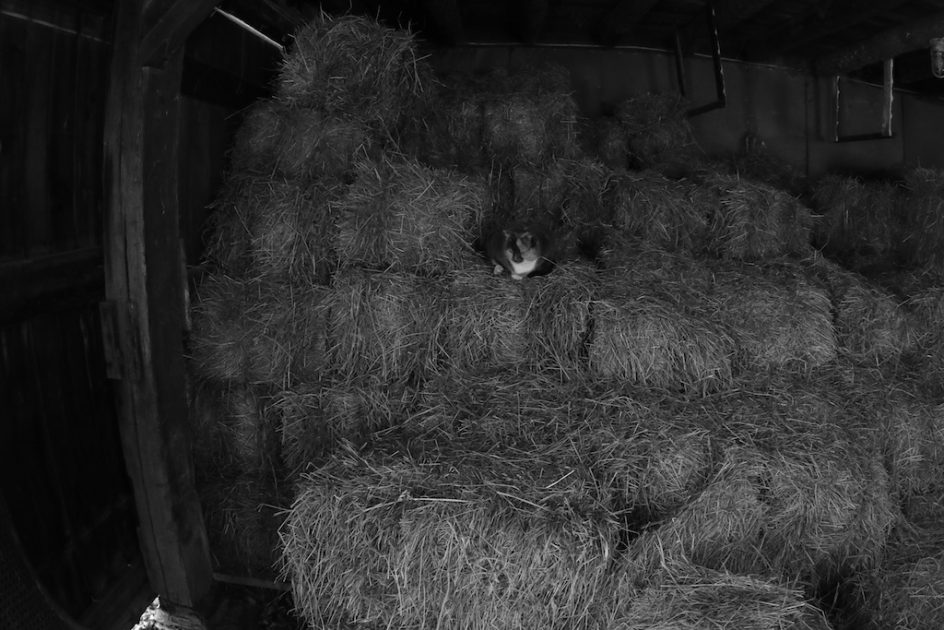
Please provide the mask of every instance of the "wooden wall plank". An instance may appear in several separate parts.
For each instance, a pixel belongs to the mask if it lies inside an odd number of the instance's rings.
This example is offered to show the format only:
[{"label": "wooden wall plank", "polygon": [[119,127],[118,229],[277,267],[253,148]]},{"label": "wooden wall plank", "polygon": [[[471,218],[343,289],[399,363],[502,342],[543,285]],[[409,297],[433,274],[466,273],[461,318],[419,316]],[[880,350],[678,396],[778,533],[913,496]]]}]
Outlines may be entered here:
[{"label": "wooden wall plank", "polygon": [[0,202],[0,259],[21,257],[27,247],[25,213],[21,211],[25,206],[25,135],[23,131],[23,115],[27,110],[27,90],[23,89],[27,82],[28,73],[27,64],[26,31],[21,28],[15,28],[10,19],[0,15],[0,62],[3,68],[0,77],[0,124]]},{"label": "wooden wall plank", "polygon": [[0,294],[0,325],[27,320],[38,315],[58,312],[100,301],[103,296],[104,276],[101,251],[97,249],[83,249],[41,258],[21,260],[0,264],[0,285],[5,289]]},{"label": "wooden wall plank", "polygon": [[101,155],[104,94],[107,85],[109,48],[104,41],[43,22],[0,13],[0,93],[4,95],[0,102],[0,259],[28,258],[100,245],[102,208]]},{"label": "wooden wall plank", "polygon": [[139,515],[141,544],[151,584],[167,600],[192,607],[208,593],[212,580],[207,539],[193,480],[183,359],[183,281],[178,257],[179,237],[177,197],[177,174],[180,76],[184,50],[172,51],[163,69],[141,67],[142,0],[119,3],[112,80],[106,124],[106,149],[108,208],[106,223],[106,293],[117,309],[117,328],[123,364],[140,363],[139,374],[127,374],[118,382],[121,434]]},{"label": "wooden wall plank", "polygon": [[125,475],[112,392],[104,377],[95,304],[70,311],[46,314],[18,323],[0,326],[0,407],[6,410],[0,423],[0,489],[13,510],[14,523],[24,547],[40,579],[67,611],[78,616],[116,577],[116,568],[139,557],[134,533],[136,520],[131,502],[131,490]]}]

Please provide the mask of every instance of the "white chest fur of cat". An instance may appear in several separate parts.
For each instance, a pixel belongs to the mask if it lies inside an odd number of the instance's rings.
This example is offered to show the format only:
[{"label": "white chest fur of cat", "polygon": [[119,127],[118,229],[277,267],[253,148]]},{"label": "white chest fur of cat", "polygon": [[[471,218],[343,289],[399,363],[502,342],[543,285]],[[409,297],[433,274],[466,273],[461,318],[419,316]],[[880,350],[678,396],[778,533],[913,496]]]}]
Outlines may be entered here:
[{"label": "white chest fur of cat", "polygon": [[493,236],[489,243],[488,254],[495,266],[494,272],[497,276],[507,270],[513,279],[520,280],[540,271],[544,271],[549,263],[545,255],[548,240],[536,229],[523,229],[519,230],[505,229]]}]

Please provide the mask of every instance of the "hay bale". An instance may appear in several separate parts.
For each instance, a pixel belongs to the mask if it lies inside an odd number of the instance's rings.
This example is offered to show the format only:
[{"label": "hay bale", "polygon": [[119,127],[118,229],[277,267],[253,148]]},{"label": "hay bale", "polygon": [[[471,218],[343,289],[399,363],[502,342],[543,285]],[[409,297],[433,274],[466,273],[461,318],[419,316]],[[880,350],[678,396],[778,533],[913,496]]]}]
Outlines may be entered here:
[{"label": "hay bale", "polygon": [[473,372],[444,372],[426,382],[417,395],[415,411],[403,422],[405,430],[426,436],[443,436],[440,441],[444,443],[455,443],[461,441],[486,451],[493,446],[503,446],[538,451],[545,447],[559,442],[582,426],[589,430],[593,427],[583,424],[587,419],[582,401],[589,394],[583,381],[565,381],[552,372],[534,372],[510,369]]},{"label": "hay bale", "polygon": [[762,182],[775,188],[783,190],[793,195],[798,196],[808,191],[808,185],[805,176],[797,171],[795,167],[785,160],[777,156],[769,149],[764,141],[755,135],[750,133],[745,136],[740,149],[732,158],[729,170],[738,175],[753,181]]},{"label": "hay bale", "polygon": [[[803,374],[783,372],[755,375],[756,382],[742,382],[741,387],[748,391],[769,392],[769,398],[776,401],[776,414],[745,410],[736,415],[749,425],[767,423],[770,434],[764,439],[775,446],[782,442],[776,435],[793,434],[792,439],[804,444],[836,440],[845,436],[862,447],[880,455],[888,475],[891,492],[901,501],[932,488],[937,483],[944,458],[944,410],[925,398],[914,385],[885,369],[842,359]],[[799,433],[789,428],[796,420],[812,428]],[[779,419],[784,412],[790,420],[785,427]],[[754,429],[753,436],[760,437],[761,433]]]},{"label": "hay bale", "polygon": [[914,336],[906,311],[895,297],[856,272],[850,271],[822,257],[818,257],[813,261],[812,270],[829,288],[835,319],[836,333],[843,353],[855,360],[876,363],[899,359],[904,351],[914,343]]},{"label": "hay bale", "polygon": [[368,621],[388,627],[418,627],[434,620],[445,627],[465,629],[514,628],[582,627],[591,621],[594,601],[608,581],[608,567],[615,544],[616,524],[609,512],[600,509],[594,484],[578,472],[558,465],[551,457],[528,453],[465,451],[460,448],[413,457],[405,453],[337,454],[326,466],[305,476],[282,533],[284,577],[292,582],[296,608],[310,624]]},{"label": "hay bale", "polygon": [[196,374],[201,378],[225,382],[269,384],[278,387],[286,387],[293,383],[317,380],[325,361],[324,313],[321,307],[326,289],[316,286],[300,287],[282,282],[254,280],[244,281],[221,275],[210,275],[197,287],[192,314],[193,326],[189,341],[189,356]]},{"label": "hay bale", "polygon": [[618,626],[642,630],[682,630],[708,628],[726,629],[777,630],[788,628],[792,630],[829,630],[830,626],[821,611],[805,601],[801,589],[772,580],[756,576],[713,570],[681,563],[672,563],[658,580],[653,582],[632,600],[627,610],[618,616]]},{"label": "hay bale", "polygon": [[710,300],[713,319],[725,328],[735,343],[740,359],[747,369],[779,369],[792,367],[804,370],[827,363],[837,357],[837,339],[829,296],[826,291],[806,280],[801,269],[788,265],[765,268],[741,264],[736,266],[726,265],[714,265],[713,284]]},{"label": "hay bale", "polygon": [[770,454],[753,447],[728,446],[720,469],[704,490],[659,527],[649,529],[629,545],[630,569],[641,577],[650,576],[663,561],[689,561],[707,568],[780,575],[788,579],[816,580],[841,571],[875,566],[889,529],[896,516],[886,472],[876,460],[856,454],[854,450],[837,442],[824,448],[798,453],[791,447]]},{"label": "hay bale", "polygon": [[447,369],[466,370],[495,369],[525,364],[529,356],[529,331],[528,327],[529,301],[525,291],[525,283],[503,276],[496,276],[481,267],[475,269],[455,271],[448,276],[448,305],[445,317],[445,333],[442,346],[443,362]]},{"label": "hay bale", "polygon": [[944,286],[930,286],[916,291],[905,303],[912,329],[914,345],[908,356],[915,363],[915,378],[920,381],[927,396],[939,400],[944,392]]},{"label": "hay bale", "polygon": [[696,253],[703,250],[707,242],[709,217],[714,214],[717,198],[705,189],[685,180],[678,181],[668,179],[659,172],[650,170],[641,172],[625,172],[613,178],[608,201],[613,210],[612,223],[615,228],[627,234],[661,248],[674,251],[678,250]]},{"label": "hay bale", "polygon": [[476,258],[472,246],[484,209],[486,198],[484,182],[448,171],[427,168],[414,161],[386,159],[382,161],[363,161],[357,165],[355,180],[347,192],[334,206],[338,222],[335,250],[342,266],[362,266],[399,271],[439,273],[464,266]]},{"label": "hay bale", "polygon": [[717,194],[719,200],[711,220],[709,235],[709,248],[721,257],[736,260],[755,261],[785,256],[806,256],[811,253],[810,236],[811,212],[799,200],[788,193],[765,184],[727,175],[718,174],[708,178],[706,186]]},{"label": "hay bale", "polygon": [[922,168],[913,168],[904,175],[904,192],[901,204],[905,212],[906,220],[904,240],[902,247],[909,263],[918,266],[944,270],[944,212],[944,171],[938,169]]},{"label": "hay bale", "polygon": [[234,172],[242,171],[268,173],[273,169],[272,159],[283,135],[283,114],[288,110],[276,101],[268,99],[259,99],[244,110],[240,124],[233,137],[233,144],[229,151],[230,166]]},{"label": "hay bale", "polygon": [[623,516],[623,526],[637,531],[669,514],[695,496],[707,482],[713,467],[714,440],[698,422],[676,420],[678,413],[639,390],[629,394],[618,389],[608,389],[583,380],[559,380],[554,373],[513,372],[508,371],[492,374],[445,374],[427,383],[417,398],[416,410],[405,422],[404,429],[440,443],[462,443],[483,451],[498,447],[536,453],[553,453],[556,463],[587,471],[601,486],[600,491]]},{"label": "hay bale", "polygon": [[928,630],[940,628],[944,621],[944,533],[939,522],[918,524],[904,524],[899,530],[888,550],[884,567],[861,579],[864,593],[862,600],[875,628],[905,628],[917,630]]},{"label": "hay bale", "polygon": [[890,392],[876,406],[886,414],[887,421],[884,427],[887,443],[887,452],[894,485],[898,495],[905,500],[938,487],[944,475],[944,405],[933,405],[923,401],[910,392],[898,389]]},{"label": "hay bale", "polygon": [[240,174],[230,177],[224,185],[219,197],[213,204],[212,233],[208,247],[208,257],[225,273],[236,276],[288,276],[298,281],[324,283],[332,266],[330,201],[339,194],[339,187],[307,185],[276,176]]},{"label": "hay bale", "polygon": [[[629,236],[624,233],[615,233],[608,238],[605,249],[601,253],[600,258],[603,268],[625,276],[621,278],[628,285],[650,286],[654,288],[665,287],[667,291],[691,303],[704,302],[706,296],[712,289],[714,281],[712,268],[705,260],[694,257],[689,251],[672,251],[655,245],[649,241]],[[617,277],[612,280],[617,283]]]},{"label": "hay bale", "polygon": [[376,376],[388,381],[409,381],[420,379],[437,369],[442,331],[448,319],[448,308],[441,284],[432,279],[407,273],[381,272],[358,269],[347,269],[336,274],[324,300],[327,317],[327,372],[342,379],[353,379],[363,376]]},{"label": "hay bale", "polygon": [[208,536],[215,570],[237,575],[271,580],[277,575],[280,558],[279,529],[283,521],[286,503],[285,498],[272,480],[250,473],[226,474],[204,482],[198,490],[205,517]]},{"label": "hay bale", "polygon": [[409,114],[412,105],[423,89],[417,67],[416,43],[409,32],[388,28],[369,18],[352,15],[333,18],[323,14],[295,33],[293,44],[283,59],[275,87],[276,98],[292,107],[316,109],[326,114],[359,121],[386,131],[395,129],[402,116]]},{"label": "hay bale", "polygon": [[362,443],[373,433],[403,423],[412,406],[412,396],[409,389],[389,383],[376,376],[352,380],[329,381],[322,384],[279,393],[273,398],[272,407],[281,416],[281,451],[284,463],[292,471],[302,471],[311,466],[321,464],[340,442]]},{"label": "hay bale", "polygon": [[219,433],[223,443],[223,447],[232,463],[244,472],[271,470],[273,465],[277,465],[280,459],[277,443],[272,443],[275,432],[271,422],[267,418],[263,408],[266,403],[265,399],[253,387],[229,387],[220,401],[224,407],[219,426]]},{"label": "hay bale", "polygon": [[703,154],[696,142],[686,115],[687,104],[683,98],[674,94],[658,94],[648,93],[635,96],[625,100],[617,106],[615,113],[628,139],[628,154],[631,166],[638,169],[653,169],[673,177],[689,174],[697,169],[703,158]]},{"label": "hay bale", "polygon": [[738,380],[736,389],[695,400],[660,398],[656,404],[642,399],[639,406],[659,412],[644,421],[649,425],[670,421],[682,435],[685,427],[705,433],[710,456],[706,479],[684,502],[637,532],[639,536],[630,542],[627,553],[629,573],[645,581],[664,561],[683,560],[710,568],[802,579],[816,586],[821,579],[875,566],[898,510],[894,475],[882,465],[892,457],[887,449],[888,430],[902,417],[892,418],[893,407],[878,404],[890,395],[879,392],[882,382],[864,376],[858,368],[845,370],[832,367],[807,375],[779,373]]},{"label": "hay bale", "polygon": [[206,251],[206,259],[221,272],[234,276],[245,275],[252,263],[251,246],[252,235],[250,224],[254,213],[252,199],[258,199],[265,189],[261,179],[250,176],[230,176],[223,184],[216,198],[208,207],[210,214],[208,220],[208,233]]},{"label": "hay bale", "polygon": [[763,267],[698,259],[684,252],[666,251],[648,242],[617,235],[610,238],[610,246],[602,255],[603,265],[614,274],[609,282],[622,285],[624,289],[649,296],[665,296],[663,300],[676,304],[679,309],[693,314],[697,321],[707,321],[700,334],[705,335],[714,330],[721,330],[721,339],[730,353],[732,373],[743,369],[801,367],[806,368],[823,364],[837,357],[837,344],[828,294],[807,280],[803,268],[787,263]]},{"label": "hay bale", "polygon": [[677,284],[667,277],[660,285],[645,279],[637,282],[635,269],[625,267],[608,270],[604,277],[600,297],[593,302],[594,329],[589,348],[589,371],[599,376],[620,378],[643,385],[672,390],[707,392],[727,384],[731,380],[734,341],[720,326],[714,323],[700,310],[697,298],[691,299],[693,292],[681,283]]},{"label": "hay bale", "polygon": [[492,159],[507,162],[536,164],[559,157],[574,158],[579,152],[577,133],[578,107],[570,92],[569,74],[565,69],[555,66],[544,66],[539,68],[529,68],[511,72],[501,68],[493,71],[480,82],[488,86],[487,90],[479,93],[478,98],[482,114],[482,137],[485,149]]},{"label": "hay bale", "polygon": [[452,75],[439,80],[428,80],[430,86],[415,115],[407,118],[400,130],[397,145],[402,152],[423,163],[438,168],[456,168],[465,171],[487,168],[490,160],[483,143],[483,114],[479,94],[482,87],[463,75]]},{"label": "hay bale", "polygon": [[513,200],[509,205],[513,215],[498,219],[510,222],[515,220],[534,221],[574,228],[605,222],[609,219],[605,198],[610,181],[610,173],[603,165],[593,160],[579,159],[555,159],[540,167],[524,164],[516,164],[511,169]]},{"label": "hay bale", "polygon": [[352,171],[355,157],[368,151],[373,141],[371,130],[362,122],[345,119],[310,108],[292,108],[276,101],[262,100],[251,106],[236,133],[230,155],[232,170],[263,175],[280,174],[290,179],[343,181]]},{"label": "hay bale", "polygon": [[898,208],[899,193],[895,184],[886,180],[867,181],[860,178],[836,175],[826,175],[813,184],[811,200],[812,206],[818,215],[814,230],[814,241],[817,247],[854,269],[860,269],[868,265],[883,261],[895,262],[899,256],[899,245],[902,235],[902,222]]}]

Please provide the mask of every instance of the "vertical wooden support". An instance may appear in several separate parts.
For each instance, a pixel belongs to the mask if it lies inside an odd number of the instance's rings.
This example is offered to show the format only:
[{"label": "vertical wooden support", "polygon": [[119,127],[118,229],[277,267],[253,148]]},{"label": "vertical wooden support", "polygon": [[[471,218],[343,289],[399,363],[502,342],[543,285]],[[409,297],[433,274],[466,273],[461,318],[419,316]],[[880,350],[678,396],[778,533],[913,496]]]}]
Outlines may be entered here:
[{"label": "vertical wooden support", "polygon": [[107,203],[105,227],[106,289],[115,348],[109,362],[118,381],[121,432],[128,471],[134,488],[139,520],[139,537],[151,584],[165,600],[191,607],[207,594],[213,581],[205,528],[195,488],[190,446],[183,346],[184,307],[179,252],[177,180],[179,105],[179,91],[183,54],[182,46],[168,53],[162,68],[143,67],[141,55],[143,0],[124,0],[116,4],[117,18],[110,89],[105,124],[105,168]]}]

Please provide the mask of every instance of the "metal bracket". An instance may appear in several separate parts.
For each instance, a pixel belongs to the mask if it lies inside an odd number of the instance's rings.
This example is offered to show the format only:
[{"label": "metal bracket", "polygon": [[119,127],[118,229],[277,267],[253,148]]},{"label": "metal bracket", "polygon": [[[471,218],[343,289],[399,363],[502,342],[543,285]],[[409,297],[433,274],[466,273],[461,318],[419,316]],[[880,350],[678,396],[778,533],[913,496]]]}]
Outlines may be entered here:
[{"label": "metal bracket", "polygon": [[[726,104],[726,90],[718,29],[715,10],[713,4],[709,0],[706,4],[706,12],[707,22],[711,39],[712,55],[716,92],[716,101],[690,109],[685,113],[690,118],[717,109],[724,108]],[[682,48],[677,31],[675,37],[675,53],[676,69],[681,95],[686,97],[686,80],[684,68],[682,61]]]},{"label": "metal bracket", "polygon": [[836,74],[833,81],[834,101],[835,108],[834,115],[834,139],[835,143],[883,139],[889,139],[894,137],[892,129],[894,82],[893,74],[894,66],[894,59],[890,58],[883,62],[883,86],[881,131],[873,133],[846,135],[842,133],[840,117],[842,93],[840,84],[841,76]]}]

